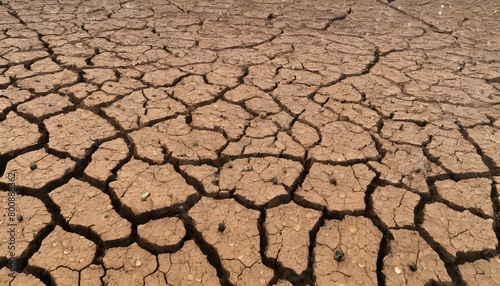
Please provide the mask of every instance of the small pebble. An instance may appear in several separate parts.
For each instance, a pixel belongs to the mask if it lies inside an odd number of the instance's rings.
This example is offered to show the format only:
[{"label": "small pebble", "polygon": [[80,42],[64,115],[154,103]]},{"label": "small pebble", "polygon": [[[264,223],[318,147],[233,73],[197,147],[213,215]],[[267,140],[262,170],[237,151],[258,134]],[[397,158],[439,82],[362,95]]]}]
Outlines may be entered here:
[{"label": "small pebble", "polygon": [[19,222],[22,222],[24,220],[23,216],[19,214],[18,216],[17,214],[17,218]]},{"label": "small pebble", "polygon": [[416,264],[412,264],[410,265],[409,266],[410,270],[414,272],[416,272],[418,269]]},{"label": "small pebble", "polygon": [[218,231],[222,233],[226,228],[226,227],[225,223],[221,222],[223,223],[219,223],[218,227]]},{"label": "small pebble", "polygon": [[278,183],[278,179],[275,177],[272,178],[272,183],[275,185],[279,184]]},{"label": "small pebble", "polygon": [[331,184],[336,185],[337,185],[337,181],[336,178],[331,178],[330,181]]},{"label": "small pebble", "polygon": [[142,192],[141,199],[142,201],[146,201],[150,195],[150,193],[148,192],[144,192],[143,194]]},{"label": "small pebble", "polygon": [[394,269],[397,274],[400,274],[402,272],[401,268],[400,268],[396,266]]},{"label": "small pebble", "polygon": [[30,167],[31,170],[33,170],[37,169],[37,164],[35,162],[31,162],[29,167]]},{"label": "small pebble", "polygon": [[336,249],[334,255],[334,259],[339,262],[344,260],[344,256],[345,256],[342,250],[338,249]]}]

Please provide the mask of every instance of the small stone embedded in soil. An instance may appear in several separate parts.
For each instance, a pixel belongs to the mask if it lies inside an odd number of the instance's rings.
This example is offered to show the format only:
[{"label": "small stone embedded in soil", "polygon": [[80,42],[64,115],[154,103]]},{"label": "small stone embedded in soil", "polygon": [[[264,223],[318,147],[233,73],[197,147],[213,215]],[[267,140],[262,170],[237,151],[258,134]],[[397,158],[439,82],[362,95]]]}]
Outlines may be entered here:
[{"label": "small stone embedded in soil", "polygon": [[[277,207],[266,209],[266,218],[264,226],[268,236],[269,243],[265,253],[266,256],[274,258],[285,267],[293,269],[296,273],[300,274],[307,268],[310,239],[309,233],[316,224],[321,216],[321,212],[315,210],[304,208],[292,202],[281,205]],[[299,226],[299,232],[294,229],[295,225]]]},{"label": "small stone embedded in soil", "polygon": [[343,251],[340,249],[336,249],[334,255],[334,259],[339,262],[344,260],[345,259]]},{"label": "small stone embedded in soil", "polygon": [[145,192],[141,194],[141,199],[142,201],[146,201],[150,195],[150,194],[149,192]]},{"label": "small stone embedded in soil", "polygon": [[219,223],[218,227],[218,231],[221,233],[225,231],[224,230],[226,229],[226,227],[225,223]]},{"label": "small stone embedded in soil", "polygon": [[37,164],[33,162],[31,162],[30,165],[30,169],[33,170],[37,169]]},{"label": "small stone embedded in soil", "polygon": [[326,220],[323,226],[319,230],[317,234],[313,253],[314,257],[313,271],[316,277],[316,284],[321,285],[377,285],[377,260],[382,234],[369,219],[362,217],[345,216],[342,221],[334,220]]}]

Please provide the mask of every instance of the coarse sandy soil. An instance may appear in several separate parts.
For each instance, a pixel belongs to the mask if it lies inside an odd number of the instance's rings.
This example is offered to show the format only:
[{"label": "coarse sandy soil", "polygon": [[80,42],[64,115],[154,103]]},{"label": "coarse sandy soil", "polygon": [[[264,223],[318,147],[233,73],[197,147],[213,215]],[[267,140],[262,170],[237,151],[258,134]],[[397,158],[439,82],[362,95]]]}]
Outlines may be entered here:
[{"label": "coarse sandy soil", "polygon": [[500,217],[500,2],[495,0],[343,0],[335,1],[267,0],[240,1],[0,0],[0,285],[496,285],[500,285]]}]

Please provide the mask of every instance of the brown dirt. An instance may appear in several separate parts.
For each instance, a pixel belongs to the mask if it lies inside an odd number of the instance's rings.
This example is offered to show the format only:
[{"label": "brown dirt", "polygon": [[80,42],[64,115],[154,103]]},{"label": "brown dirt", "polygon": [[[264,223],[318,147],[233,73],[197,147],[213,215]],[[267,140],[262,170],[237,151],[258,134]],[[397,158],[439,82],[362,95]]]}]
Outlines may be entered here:
[{"label": "brown dirt", "polygon": [[[116,1],[0,0],[0,202],[4,211],[0,218],[0,285],[372,285],[499,285],[500,192],[500,32],[500,5],[495,1],[358,0],[326,1]],[[14,187],[16,192],[14,212],[8,210]],[[14,259],[17,269],[8,267]]]}]

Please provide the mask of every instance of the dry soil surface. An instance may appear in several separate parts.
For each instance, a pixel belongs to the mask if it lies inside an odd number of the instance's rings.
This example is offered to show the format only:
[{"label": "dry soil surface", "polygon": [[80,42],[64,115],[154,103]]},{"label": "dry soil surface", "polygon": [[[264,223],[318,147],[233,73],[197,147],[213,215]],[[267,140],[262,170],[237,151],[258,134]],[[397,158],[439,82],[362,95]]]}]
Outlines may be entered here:
[{"label": "dry soil surface", "polygon": [[0,0],[0,240],[0,285],[408,285],[500,285],[499,211],[500,165],[500,2],[495,0],[440,1],[412,0],[342,0],[338,1],[266,0],[241,1]]}]

